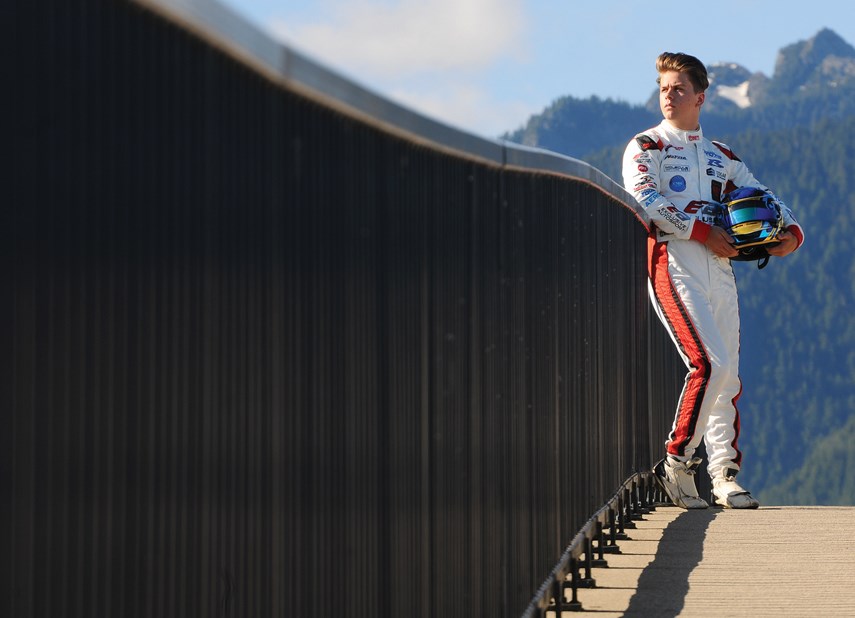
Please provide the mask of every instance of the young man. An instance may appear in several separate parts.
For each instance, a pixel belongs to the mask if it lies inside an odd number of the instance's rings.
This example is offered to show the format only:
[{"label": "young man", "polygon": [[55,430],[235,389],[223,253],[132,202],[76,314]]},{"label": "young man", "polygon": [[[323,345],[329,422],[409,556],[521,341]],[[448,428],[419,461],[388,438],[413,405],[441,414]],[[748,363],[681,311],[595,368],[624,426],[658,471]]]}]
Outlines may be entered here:
[{"label": "young man", "polygon": [[[708,204],[720,202],[726,193],[741,186],[767,190],[726,145],[704,138],[699,121],[708,83],[706,67],[696,58],[686,54],[665,52],[657,60],[660,107],[664,118],[659,125],[637,135],[627,146],[623,161],[624,185],[643,206],[654,224],[649,242],[649,289],[653,305],[689,369],[666,447],[666,456],[653,470],[672,502],[686,509],[707,508],[708,503],[699,497],[693,476],[701,460],[693,455],[701,440],[705,439],[714,502],[728,508],[757,508],[760,504],[734,480],[743,459],[737,445],[740,422],[736,404],[742,390],[738,370],[739,348],[739,315],[736,284],[729,258],[739,255],[731,236],[706,215]],[[784,230],[776,237],[781,243],[767,250],[770,255],[782,257],[796,250],[803,243],[803,232],[788,208],[778,201],[783,215]]]}]

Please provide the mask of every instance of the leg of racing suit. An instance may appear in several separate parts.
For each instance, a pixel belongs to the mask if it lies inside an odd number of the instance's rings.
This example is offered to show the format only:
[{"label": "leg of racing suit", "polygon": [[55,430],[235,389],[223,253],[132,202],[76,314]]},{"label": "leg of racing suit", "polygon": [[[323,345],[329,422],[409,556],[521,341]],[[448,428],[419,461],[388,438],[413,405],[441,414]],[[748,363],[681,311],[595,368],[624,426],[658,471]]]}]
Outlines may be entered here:
[{"label": "leg of racing suit", "polygon": [[654,307],[689,369],[666,446],[668,453],[686,462],[692,457],[701,439],[705,439],[709,459],[708,470],[711,476],[717,476],[724,467],[739,471],[742,453],[738,450],[739,418],[736,402],[741,392],[741,384],[738,374],[739,343],[739,314],[735,280],[729,260],[716,257],[701,244],[694,241],[672,240],[667,244],[650,240],[650,292]]}]

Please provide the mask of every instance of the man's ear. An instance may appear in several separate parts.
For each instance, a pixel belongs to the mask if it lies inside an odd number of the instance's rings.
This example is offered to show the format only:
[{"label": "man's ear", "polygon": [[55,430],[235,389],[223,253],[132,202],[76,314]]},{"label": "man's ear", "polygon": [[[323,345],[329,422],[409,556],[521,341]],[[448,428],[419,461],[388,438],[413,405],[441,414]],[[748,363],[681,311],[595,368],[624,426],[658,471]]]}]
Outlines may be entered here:
[{"label": "man's ear", "polygon": [[701,92],[696,96],[698,96],[696,105],[699,109],[702,106],[705,100],[705,92]]}]

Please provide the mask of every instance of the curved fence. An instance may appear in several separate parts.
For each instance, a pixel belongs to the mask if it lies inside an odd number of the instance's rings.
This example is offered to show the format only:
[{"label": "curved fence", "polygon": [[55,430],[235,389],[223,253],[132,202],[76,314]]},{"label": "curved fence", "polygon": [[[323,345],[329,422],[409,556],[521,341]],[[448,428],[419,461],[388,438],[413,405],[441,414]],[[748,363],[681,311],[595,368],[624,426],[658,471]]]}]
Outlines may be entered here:
[{"label": "curved fence", "polygon": [[622,189],[582,162],[468,136],[396,107],[278,46],[218,5],[201,0],[139,4],[116,0],[17,3],[12,12],[14,39],[11,187],[3,204],[0,432],[4,534],[0,546],[0,614],[14,616],[515,616],[523,612],[580,527],[635,472],[648,469],[661,449],[683,370],[647,308],[645,273],[646,226]]}]

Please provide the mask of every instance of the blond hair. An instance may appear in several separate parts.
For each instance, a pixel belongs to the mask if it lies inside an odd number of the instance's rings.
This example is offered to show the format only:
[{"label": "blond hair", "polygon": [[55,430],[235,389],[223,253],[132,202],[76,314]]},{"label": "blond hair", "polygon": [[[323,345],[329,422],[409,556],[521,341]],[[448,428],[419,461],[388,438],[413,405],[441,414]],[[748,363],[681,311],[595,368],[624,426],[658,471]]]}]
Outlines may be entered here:
[{"label": "blond hair", "polygon": [[[705,91],[709,85],[707,70],[703,63],[695,57],[684,53],[678,53],[664,52],[658,56],[656,63],[656,68],[659,75],[668,71],[674,71],[686,74],[693,86],[696,93]],[[660,78],[657,78],[657,84],[660,84]]]}]

